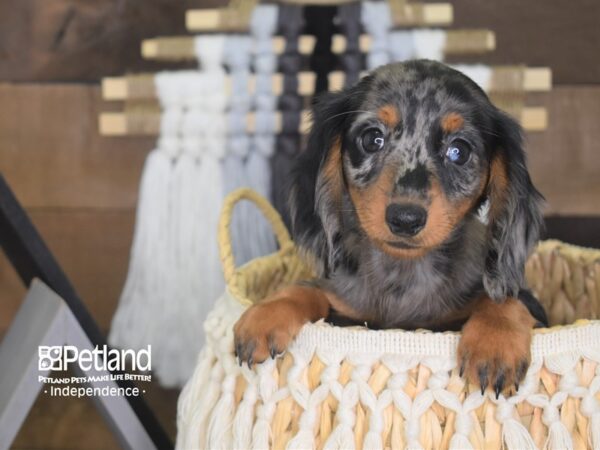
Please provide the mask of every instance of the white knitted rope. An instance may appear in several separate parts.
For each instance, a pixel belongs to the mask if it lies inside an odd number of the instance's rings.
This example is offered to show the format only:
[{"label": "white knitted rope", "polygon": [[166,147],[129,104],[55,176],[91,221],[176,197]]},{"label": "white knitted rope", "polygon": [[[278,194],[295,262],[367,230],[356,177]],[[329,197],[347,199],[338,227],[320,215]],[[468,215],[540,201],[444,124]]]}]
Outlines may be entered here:
[{"label": "white knitted rope", "polygon": [[272,36],[276,32],[278,13],[278,5],[268,4],[257,6],[253,12],[250,23],[250,29],[254,45],[252,56],[252,62],[256,79],[254,102],[256,113],[256,128],[253,143],[254,150],[259,152],[266,157],[270,157],[274,150],[275,112],[277,98],[273,95],[272,78],[277,66],[277,59],[272,47]]},{"label": "white knitted rope", "polygon": [[389,45],[390,61],[395,62],[421,58],[442,61],[444,57],[444,50],[446,45],[447,35],[446,31],[438,29],[417,29],[411,30],[393,31],[389,33]]},{"label": "white knitted rope", "polygon": [[251,448],[253,424],[255,419],[254,412],[255,406],[258,400],[258,385],[256,373],[243,366],[242,373],[247,383],[242,399],[235,414],[233,425],[233,448]]},{"label": "white knitted rope", "polygon": [[[247,115],[250,110],[252,97],[248,88],[251,64],[252,38],[248,35],[234,35],[228,37],[225,53],[225,61],[230,70],[231,88],[231,96],[228,114],[228,154],[223,163],[225,192],[229,193],[238,188],[247,186],[246,160],[249,153],[250,139],[246,129]],[[257,257],[262,255],[253,251],[255,244],[252,239],[247,239],[247,232],[250,227],[249,212],[253,206],[243,202],[234,211],[230,227],[231,233],[231,239],[235,249],[235,261],[237,265],[241,265]]]},{"label": "white knitted rope", "polygon": [[[168,208],[168,193],[172,166],[170,155],[159,149],[154,149],[148,156],[143,167],[133,240],[127,277],[124,288],[119,300],[119,304],[112,321],[109,337],[109,341],[113,346],[121,348],[129,348],[137,350],[144,348],[149,344],[150,332],[145,323],[138,321],[138,305],[148,302],[159,302],[163,299],[164,289],[162,290],[163,274],[157,264],[148,264],[147,261],[155,261],[157,246],[161,246],[156,240],[165,224],[165,215],[160,212]],[[147,296],[153,291],[153,296]]]},{"label": "white knitted rope", "polygon": [[[165,108],[162,132],[169,132],[167,140],[162,134],[158,143],[166,142],[177,149],[170,192],[169,226],[162,230],[162,241],[167,242],[170,263],[164,263],[163,270],[171,277],[165,284],[169,307],[164,309],[165,300],[146,320],[153,329],[152,338],[155,372],[165,386],[182,385],[193,372],[195,357],[202,345],[203,335],[198,326],[204,319],[214,300],[224,288],[216,242],[218,215],[223,198],[220,161],[225,152],[226,121],[224,115],[227,98],[225,94],[225,75],[222,65],[224,36],[212,35],[199,41],[200,58],[203,62],[201,71],[183,71],[157,76],[156,83],[161,104]],[[170,114],[176,115],[180,121],[176,130],[165,129]]]},{"label": "white knitted rope", "polygon": [[343,353],[339,352],[326,353],[318,352],[318,357],[326,366],[321,375],[320,380],[321,385],[327,386],[328,392],[332,394],[339,402],[335,418],[338,424],[332,431],[328,439],[324,445],[324,449],[335,449],[350,448],[354,446],[353,433],[353,428],[356,420],[354,409],[359,400],[357,386],[351,381],[344,386],[338,381],[343,357]]},{"label": "white knitted rope", "polygon": [[380,360],[381,356],[378,352],[372,352],[365,354],[350,354],[347,359],[354,367],[351,375],[351,379],[357,386],[361,404],[368,410],[370,415],[369,428],[362,445],[366,448],[382,448],[381,435],[383,428],[383,410],[392,403],[392,398],[391,391],[384,389],[378,397],[367,383],[372,373],[372,368],[376,362]]},{"label": "white knitted rope", "polygon": [[179,135],[183,118],[183,98],[179,74],[171,72],[162,72],[156,75],[155,82],[158,98],[165,111],[161,123],[161,134],[156,147],[148,156],[143,168],[133,241],[127,278],[118,306],[112,321],[109,342],[116,347],[138,349],[151,345],[155,354],[156,323],[154,319],[160,315],[155,315],[170,298],[169,288],[173,281],[173,271],[163,269],[174,263],[164,236],[169,234],[171,205],[169,193],[173,183],[173,160],[180,154]]},{"label": "white knitted rope", "polygon": [[[216,238],[218,216],[222,202],[221,160],[225,153],[226,122],[224,112],[227,100],[225,93],[225,74],[222,67],[224,37],[214,35],[198,41],[198,47],[204,71],[161,72],[155,75],[154,82],[162,113],[157,148],[148,157],[143,174],[133,247],[127,281],[111,329],[110,342],[117,346],[138,349],[152,344],[154,372],[164,386],[181,386],[194,371],[194,362],[202,344],[203,332],[198,326],[204,319],[214,300],[224,289]],[[215,378],[221,369],[215,369]]]},{"label": "white knitted rope", "polygon": [[[209,434],[210,421],[215,414],[211,414],[220,397],[224,397],[223,404],[231,403],[231,380],[239,374],[239,368],[235,363],[232,353],[232,332],[233,326],[243,311],[243,307],[239,303],[225,300],[221,298],[217,302],[204,323],[204,328],[206,335],[206,343],[204,349],[200,354],[194,374],[188,381],[183,390],[178,403],[178,429],[182,431],[177,434],[177,448],[198,448],[206,446],[206,440],[209,436],[214,441],[220,435],[228,441],[231,431],[228,421],[213,423]],[[245,393],[245,398],[253,389],[254,383],[250,382]],[[238,408],[238,414],[242,408],[241,404]],[[243,430],[239,426],[233,430]],[[249,373],[249,378],[252,379],[253,373]],[[224,390],[228,395],[222,396]]]},{"label": "white knitted rope", "polygon": [[[223,66],[224,52],[226,39],[222,34],[196,37],[196,48],[201,65],[200,75],[204,86],[197,92],[203,96],[203,112],[207,120],[198,127],[201,131],[202,145],[199,154],[199,167],[196,184],[195,206],[197,210],[195,217],[189,217],[190,225],[197,228],[195,235],[198,240],[197,269],[193,275],[198,285],[195,297],[189,300],[196,302],[201,310],[201,316],[197,318],[181,318],[181,320],[193,321],[195,326],[204,320],[207,310],[220,295],[225,286],[222,274],[216,236],[220,211],[225,193],[223,187],[222,161],[226,153],[226,141],[227,131],[226,110],[228,99],[225,87],[226,75]],[[192,348],[202,344],[199,338],[196,342],[186,344]]]},{"label": "white knitted rope", "polygon": [[472,65],[460,64],[454,64],[456,65],[451,65],[451,67],[461,72],[471,79],[477,84],[485,91],[489,90],[491,86],[492,73],[492,69],[488,66],[483,65],[479,64]]},{"label": "white knitted rope", "polygon": [[181,152],[180,140],[181,128],[184,120],[185,98],[186,98],[183,80],[186,78],[187,74],[183,72],[166,72],[158,72],[154,77],[154,84],[158,99],[162,110],[161,117],[160,132],[157,144],[158,148],[166,152],[172,156],[176,156]]},{"label": "white knitted rope", "polygon": [[[452,332],[438,333],[423,331],[416,332],[397,330],[369,330],[362,327],[335,327],[322,321],[316,323],[306,324],[301,330],[293,345],[301,345],[309,351],[314,351],[317,347],[322,351],[332,351],[341,347],[345,349],[350,353],[370,353],[375,347],[381,353],[401,354],[415,356],[434,356],[441,355],[452,357],[456,356],[456,350],[461,334]],[[534,330],[531,348],[532,359],[540,359],[550,355],[570,352],[574,349],[596,348],[600,339],[600,321],[590,321],[587,326],[566,326],[550,332],[544,330],[538,331]]]},{"label": "white knitted rope", "polygon": [[187,94],[184,105],[184,117],[179,136],[180,154],[175,164],[172,188],[170,194],[172,206],[171,219],[171,226],[163,238],[168,241],[175,262],[172,266],[174,280],[169,284],[170,294],[170,308],[158,313],[157,318],[164,338],[155,344],[155,371],[164,383],[168,385],[182,384],[193,371],[193,358],[202,344],[202,334],[196,325],[203,320],[202,304],[207,300],[199,299],[205,280],[201,278],[205,274],[201,252],[205,241],[204,237],[208,227],[206,223],[199,219],[203,215],[197,198],[204,187],[200,184],[202,169],[203,150],[206,146],[206,137],[202,130],[206,129],[210,119],[207,110],[207,105],[204,99],[205,87],[207,77],[200,73],[190,71],[179,74],[182,88]]},{"label": "white knitted rope", "polygon": [[[275,112],[277,99],[273,93],[272,77],[277,67],[277,59],[272,47],[272,38],[277,29],[279,9],[277,5],[271,4],[259,4],[253,11],[250,22],[250,33],[253,45],[251,59],[251,64],[255,73],[255,90],[253,100],[253,106],[255,110],[255,132],[250,141],[250,151],[246,161],[246,181],[248,186],[266,198],[271,198],[271,174],[270,159],[275,149]],[[276,247],[271,227],[260,213],[254,208],[245,210],[247,220],[253,224],[251,228],[246,230],[246,239],[251,247],[249,257],[256,257],[271,253]]]},{"label": "white knitted rope", "polygon": [[371,45],[367,57],[367,69],[370,70],[390,62],[389,51],[390,42],[389,41],[389,31],[392,26],[391,14],[388,2],[382,1],[366,1],[362,3],[361,12],[361,23],[366,32],[371,36]]}]

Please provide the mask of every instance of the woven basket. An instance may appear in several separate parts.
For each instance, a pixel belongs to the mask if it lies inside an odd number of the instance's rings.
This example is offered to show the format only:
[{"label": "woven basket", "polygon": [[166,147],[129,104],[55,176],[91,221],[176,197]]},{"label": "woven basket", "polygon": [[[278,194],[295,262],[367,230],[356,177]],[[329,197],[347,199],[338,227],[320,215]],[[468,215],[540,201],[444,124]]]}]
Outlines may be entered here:
[{"label": "woven basket", "polygon": [[[178,448],[264,449],[269,448],[392,448],[459,449],[600,448],[600,321],[595,321],[600,311],[600,251],[580,248],[553,241],[542,242],[527,264],[527,280],[547,309],[554,327],[533,331],[531,366],[517,394],[508,398],[480,392],[479,387],[467,385],[457,374],[456,351],[460,333],[409,332],[396,330],[374,331],[360,327],[340,328],[322,322],[305,325],[293,344],[283,356],[248,369],[237,365],[233,352],[233,325],[247,306],[260,300],[281,286],[311,276],[311,272],[301,261],[285,227],[277,214],[265,200],[246,189],[231,194],[225,202],[219,233],[227,290],[217,302],[205,323],[207,343],[200,355],[195,372],[181,393],[178,406]],[[240,268],[235,269],[228,229],[234,205],[242,199],[253,200],[271,222],[280,245],[278,253],[254,260]]]}]

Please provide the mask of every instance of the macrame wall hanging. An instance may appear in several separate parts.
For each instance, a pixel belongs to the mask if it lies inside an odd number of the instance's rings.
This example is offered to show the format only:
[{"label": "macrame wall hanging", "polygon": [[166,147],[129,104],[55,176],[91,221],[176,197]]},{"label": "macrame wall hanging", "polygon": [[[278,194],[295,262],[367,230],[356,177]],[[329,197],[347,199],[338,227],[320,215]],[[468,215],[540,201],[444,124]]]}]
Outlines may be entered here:
[{"label": "macrame wall hanging", "polygon": [[[274,150],[274,140],[276,99],[272,93],[272,76],[276,66],[270,40],[277,26],[278,8],[272,5],[261,5],[254,10],[252,35],[221,35],[199,36],[194,39],[194,50],[201,70],[158,73],[153,80],[162,112],[157,148],[149,156],[143,172],[136,226],[127,281],[112,323],[109,341],[112,346],[137,349],[152,345],[153,369],[164,386],[181,386],[190,376],[196,356],[203,343],[202,322],[224,285],[216,243],[217,221],[224,195],[239,186],[249,186],[267,196],[271,188],[269,158]],[[275,243],[266,221],[251,208],[241,208],[235,219],[233,239],[240,248],[237,262],[241,264],[275,250]],[[255,109],[255,133],[249,137],[246,130],[247,113]],[[254,97],[248,94],[248,84],[251,67],[255,75]],[[224,66],[228,67],[231,76],[226,77]]]},{"label": "macrame wall hanging", "polygon": [[[191,32],[210,33],[191,36],[156,38],[142,43],[144,57],[166,61],[194,60],[200,70],[185,70],[103,79],[103,95],[106,100],[125,102],[124,112],[101,113],[100,132],[106,135],[157,135],[156,148],[148,155],[142,176],[129,271],[109,337],[111,345],[127,348],[153,347],[153,368],[162,384],[181,387],[190,374],[204,335],[200,324],[224,286],[216,248],[216,221],[225,193],[247,185],[272,200],[286,219],[288,173],[295,155],[300,151],[310,97],[324,90],[338,90],[354,84],[366,71],[389,62],[418,58],[445,60],[452,55],[480,53],[494,49],[494,34],[488,30],[456,30],[429,28],[450,23],[451,5],[431,6],[442,15],[422,12],[429,6],[397,1],[343,2],[339,5],[265,4],[239,1],[226,9],[190,11],[186,21]],[[476,81],[498,105],[516,116],[528,130],[545,128],[545,109],[525,107],[525,92],[550,89],[550,71],[544,68],[532,69],[521,66],[454,65]],[[266,221],[249,205],[239,205],[234,215],[231,231],[238,266],[277,248]]]},{"label": "macrame wall hanging", "polygon": [[271,159],[272,187],[271,193],[273,204],[287,221],[289,214],[287,203],[288,199],[288,192],[287,185],[293,160],[299,151],[301,137],[299,132],[301,112],[303,108],[303,98],[298,92],[298,74],[302,66],[303,60],[299,50],[299,37],[305,25],[303,7],[298,5],[280,5],[280,31],[285,39],[285,46],[283,52],[279,57],[279,65],[283,78],[283,90],[279,100],[279,107],[281,111],[282,123],[281,132],[277,137],[275,153]]},{"label": "macrame wall hanging", "polygon": [[112,346],[137,349],[152,345],[153,369],[161,382],[167,386],[177,386],[186,381],[193,367],[194,356],[202,345],[203,333],[199,325],[212,305],[212,300],[224,287],[215,240],[219,209],[224,197],[222,160],[226,149],[226,132],[225,109],[227,102],[224,73],[221,60],[226,39],[221,35],[199,38],[197,48],[202,60],[202,71],[160,72],[154,80],[162,111],[161,132],[156,149],[149,156],[143,171],[138,210],[128,275],[118,308],[113,319],[109,341]]},{"label": "macrame wall hanging", "polygon": [[[272,86],[273,75],[276,69],[276,60],[271,42],[273,36],[279,25],[279,8],[274,5],[258,5],[251,15],[251,34],[235,34],[228,37],[225,61],[230,73],[231,99],[229,110],[229,154],[224,163],[226,192],[230,192],[237,187],[249,186],[266,196],[270,196],[271,182],[269,160],[275,149],[276,101]],[[267,224],[252,208],[242,205],[239,211],[233,218],[233,240],[239,250],[236,260],[239,265],[275,249],[275,243]],[[249,134],[247,130],[248,112],[254,111],[254,134]],[[248,88],[252,69],[255,90],[251,93]]]}]

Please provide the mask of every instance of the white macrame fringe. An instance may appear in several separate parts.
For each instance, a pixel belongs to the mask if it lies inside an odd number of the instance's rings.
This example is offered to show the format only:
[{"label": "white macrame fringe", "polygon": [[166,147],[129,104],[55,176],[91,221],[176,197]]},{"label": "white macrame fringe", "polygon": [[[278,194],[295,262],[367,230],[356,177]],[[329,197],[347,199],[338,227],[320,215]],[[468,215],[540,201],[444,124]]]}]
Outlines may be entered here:
[{"label": "white macrame fringe", "polygon": [[550,425],[548,432],[549,436],[545,447],[550,450],[571,450],[574,448],[573,441],[569,432],[563,423],[559,421],[555,421]]},{"label": "white macrame fringe", "polygon": [[228,450],[232,448],[232,425],[234,410],[234,394],[236,375],[227,375],[223,381],[221,391],[221,397],[215,407],[210,419],[207,432],[207,448],[216,449]]},{"label": "white macrame fringe", "polygon": [[233,425],[233,448],[250,448],[252,441],[252,430],[253,426],[255,405],[258,399],[258,394],[257,389],[254,383],[249,383],[235,414]]},{"label": "white macrame fringe", "polygon": [[473,447],[467,436],[459,433],[455,433],[452,437],[449,444],[449,448],[452,450],[469,450],[473,448]]},{"label": "white macrame fringe", "polygon": [[531,436],[525,427],[515,419],[507,419],[502,424],[502,434],[503,440],[508,449],[531,450],[538,450]]},{"label": "white macrame fringe", "polygon": [[[109,341],[112,346],[132,348],[137,351],[152,343],[152,331],[145,320],[149,317],[143,313],[151,314],[164,298],[164,293],[160,282],[164,279],[158,264],[147,263],[155,260],[156,255],[162,253],[161,230],[167,223],[169,211],[168,199],[169,185],[171,181],[172,161],[168,153],[160,149],[155,149],[148,156],[143,168],[133,241],[128,274],[118,307],[112,322]],[[140,313],[139,305],[146,304],[149,300],[153,301],[147,310]]]},{"label": "white macrame fringe", "polygon": [[156,155],[160,154],[162,159],[150,155],[144,172],[129,274],[111,330],[110,342],[115,346],[139,348],[152,345],[153,371],[165,387],[182,386],[193,373],[196,357],[203,344],[203,334],[200,325],[224,288],[224,283],[216,239],[219,214],[224,196],[223,163],[227,151],[225,110],[228,100],[225,94],[225,74],[223,68],[224,36],[214,35],[196,39],[196,48],[203,71],[162,72],[155,76],[155,85],[163,111]]}]

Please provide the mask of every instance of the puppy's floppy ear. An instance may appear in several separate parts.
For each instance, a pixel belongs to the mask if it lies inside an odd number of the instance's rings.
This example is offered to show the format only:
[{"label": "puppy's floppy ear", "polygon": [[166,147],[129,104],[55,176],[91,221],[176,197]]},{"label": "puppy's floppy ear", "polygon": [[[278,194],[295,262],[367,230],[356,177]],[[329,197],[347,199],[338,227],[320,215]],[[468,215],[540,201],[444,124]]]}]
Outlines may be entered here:
[{"label": "puppy's floppy ear", "polygon": [[528,255],[538,240],[543,221],[541,210],[543,198],[533,185],[526,166],[526,159],[522,144],[522,129],[512,118],[497,110],[495,121],[495,139],[491,161],[488,197],[490,202],[489,219],[490,242],[486,260],[483,280],[485,289],[491,298],[500,302],[510,296],[516,297],[524,282],[524,268]]},{"label": "puppy's floppy ear", "polygon": [[297,243],[304,250],[309,252],[315,259],[321,276],[326,276],[335,267],[338,256],[337,248],[339,245],[341,220],[340,213],[344,189],[344,180],[342,166],[342,147],[345,130],[353,117],[362,97],[364,80],[356,86],[341,92],[324,94],[317,98],[313,106],[312,113],[313,124],[308,140],[306,149],[299,156],[292,171],[290,205],[293,235]]}]

